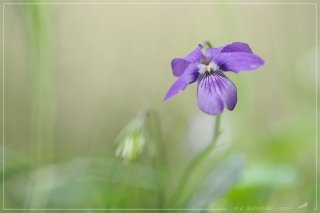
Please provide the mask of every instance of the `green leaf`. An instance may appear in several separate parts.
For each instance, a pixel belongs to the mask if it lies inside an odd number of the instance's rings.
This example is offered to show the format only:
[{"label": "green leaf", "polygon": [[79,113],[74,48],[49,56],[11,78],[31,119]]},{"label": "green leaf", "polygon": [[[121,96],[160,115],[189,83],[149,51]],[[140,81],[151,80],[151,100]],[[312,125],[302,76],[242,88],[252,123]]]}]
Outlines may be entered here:
[{"label": "green leaf", "polygon": [[[243,154],[239,153],[232,153],[227,159],[223,161],[209,174],[205,180],[195,192],[192,197],[187,207],[189,209],[205,209],[208,205],[210,203],[216,200],[230,190],[231,188],[238,179],[243,168],[245,163],[245,158]],[[201,212],[200,210],[197,212]]]}]

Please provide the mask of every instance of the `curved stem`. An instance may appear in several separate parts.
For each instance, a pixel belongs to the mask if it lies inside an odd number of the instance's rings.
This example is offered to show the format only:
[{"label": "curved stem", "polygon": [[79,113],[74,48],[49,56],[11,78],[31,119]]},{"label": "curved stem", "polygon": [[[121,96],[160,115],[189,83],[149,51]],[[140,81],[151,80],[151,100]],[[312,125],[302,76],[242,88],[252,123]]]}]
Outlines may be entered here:
[{"label": "curved stem", "polygon": [[172,197],[180,199],[182,194],[184,192],[188,182],[192,174],[194,174],[196,170],[202,166],[206,161],[205,161],[210,154],[214,148],[221,134],[220,125],[221,118],[221,114],[216,116],[215,125],[215,127],[213,139],[211,143],[195,160],[189,165],[181,179],[180,183],[174,196]]},{"label": "curved stem", "polygon": [[210,48],[212,48],[212,46],[210,42],[208,41],[204,42],[204,44],[208,46]]}]

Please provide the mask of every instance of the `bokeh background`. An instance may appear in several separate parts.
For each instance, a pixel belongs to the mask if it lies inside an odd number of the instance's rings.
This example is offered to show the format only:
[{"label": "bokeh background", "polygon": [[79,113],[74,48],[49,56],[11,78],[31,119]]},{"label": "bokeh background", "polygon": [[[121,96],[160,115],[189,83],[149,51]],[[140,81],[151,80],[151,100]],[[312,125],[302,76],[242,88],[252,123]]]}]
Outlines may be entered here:
[{"label": "bokeh background", "polygon": [[[196,84],[191,85],[183,92],[166,102],[162,102],[164,95],[175,80],[172,74],[170,63],[173,58],[188,55],[200,42],[209,41],[216,47],[237,41],[248,43],[254,52],[266,61],[264,66],[255,71],[236,74],[226,73],[238,88],[238,102],[234,112],[225,111],[222,115],[222,125],[223,133],[216,148],[207,160],[206,166],[192,176],[198,177],[199,186],[188,204],[179,208],[225,209],[229,212],[238,207],[258,206],[291,207],[291,212],[314,211],[316,204],[316,131],[316,92],[319,88],[316,76],[316,4],[145,4],[128,5],[88,4],[5,4],[3,9],[4,37],[3,49],[4,59],[3,99],[4,115],[4,166],[2,194],[5,209],[48,209],[86,209],[145,209],[174,208],[170,204],[175,200],[174,193],[186,168],[210,143],[214,128],[214,117],[201,113],[196,102]],[[145,153],[135,162],[125,166],[115,155],[116,145],[114,141],[128,122],[135,118],[144,107],[153,107],[159,116],[162,142],[167,169],[160,200],[157,184],[157,168],[153,167],[152,159]],[[47,1],[0,1],[4,3],[42,3]],[[245,1],[249,3],[263,3],[263,1]],[[214,210],[201,210],[197,212],[209,212]],[[109,1],[94,1],[101,4]],[[307,207],[298,208],[307,202]],[[92,3],[80,0],[75,2]]]}]

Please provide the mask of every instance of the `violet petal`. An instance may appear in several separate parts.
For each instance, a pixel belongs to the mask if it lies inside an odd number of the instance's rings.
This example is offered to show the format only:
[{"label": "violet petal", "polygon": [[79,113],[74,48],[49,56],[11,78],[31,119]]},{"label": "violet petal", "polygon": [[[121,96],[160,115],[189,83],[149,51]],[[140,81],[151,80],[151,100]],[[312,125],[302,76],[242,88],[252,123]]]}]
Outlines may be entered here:
[{"label": "violet petal", "polygon": [[172,60],[171,65],[174,77],[175,76],[181,76],[190,63],[201,63],[205,61],[205,58],[201,50],[203,47],[200,43],[197,48],[187,56],[182,58],[176,58]]},{"label": "violet petal", "polygon": [[218,48],[207,48],[206,52],[206,56],[208,60],[212,60],[214,57],[220,53],[233,52],[245,52],[252,53],[252,52],[248,44],[240,42],[235,42]]},{"label": "violet petal", "polygon": [[172,60],[171,65],[173,73],[174,76],[178,77],[182,75],[186,69],[190,64],[190,62],[182,58],[176,58]]},{"label": "violet petal", "polygon": [[234,43],[224,46],[224,47],[220,53],[233,52],[242,52],[253,53],[251,49],[248,44],[240,42],[234,42]]},{"label": "violet petal", "polygon": [[214,59],[214,62],[218,65],[221,70],[226,71],[232,71],[236,73],[240,71],[245,71],[254,70],[263,65],[264,65],[264,60],[260,58],[260,57],[256,55],[251,53],[241,52],[234,52],[232,53],[221,53],[217,55]]},{"label": "violet petal", "polygon": [[222,113],[225,106],[229,110],[233,110],[237,102],[237,90],[234,84],[220,71],[216,71],[210,75],[205,75],[201,76],[198,85],[198,105],[201,110],[206,113],[212,115],[216,115]]},{"label": "violet petal", "polygon": [[181,91],[185,89],[187,85],[195,82],[196,81],[197,81],[199,75],[198,71],[199,69],[197,65],[191,64],[190,64],[183,74],[178,78],[170,88],[167,93],[163,101],[164,101],[170,98],[179,93],[179,91]]},{"label": "violet petal", "polygon": [[222,51],[225,46],[221,46],[223,47],[215,48],[207,48],[206,51],[206,58],[209,60],[211,60]]}]

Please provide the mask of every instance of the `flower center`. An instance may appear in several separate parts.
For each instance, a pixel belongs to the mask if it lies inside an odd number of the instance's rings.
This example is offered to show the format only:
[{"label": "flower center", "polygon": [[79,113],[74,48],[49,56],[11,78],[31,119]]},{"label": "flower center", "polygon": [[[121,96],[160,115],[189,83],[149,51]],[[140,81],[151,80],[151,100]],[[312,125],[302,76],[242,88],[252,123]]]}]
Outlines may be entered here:
[{"label": "flower center", "polygon": [[214,62],[210,61],[205,61],[204,63],[200,64],[199,65],[199,73],[204,74],[204,73],[211,74],[212,74],[212,72],[219,70],[219,66]]},{"label": "flower center", "polygon": [[211,61],[206,61],[205,63],[206,67],[206,71],[209,73],[211,73],[211,71],[215,71],[219,69],[219,66],[215,63]]},{"label": "flower center", "polygon": [[212,68],[208,65],[206,65],[206,71],[210,73],[211,69]]}]

